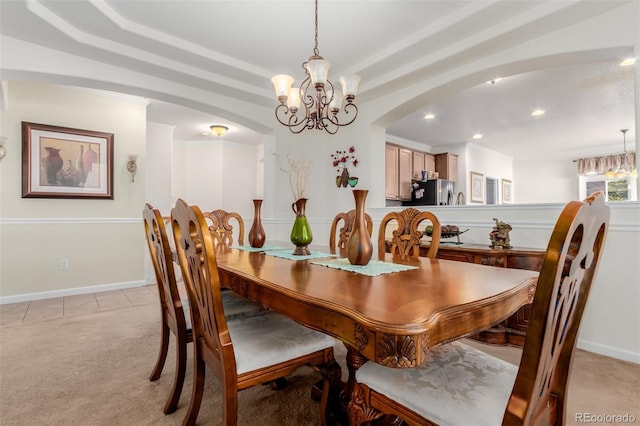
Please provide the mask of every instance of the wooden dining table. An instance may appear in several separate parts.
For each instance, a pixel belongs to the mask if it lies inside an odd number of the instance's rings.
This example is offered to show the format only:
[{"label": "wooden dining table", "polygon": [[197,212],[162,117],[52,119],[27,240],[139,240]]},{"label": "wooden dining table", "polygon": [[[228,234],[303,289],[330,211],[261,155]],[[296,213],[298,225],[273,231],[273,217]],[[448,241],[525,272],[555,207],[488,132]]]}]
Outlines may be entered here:
[{"label": "wooden dining table", "polygon": [[333,336],[346,344],[349,375],[347,394],[352,387],[355,371],[368,360],[393,368],[410,368],[422,363],[430,348],[482,331],[507,318],[525,304],[532,302],[538,274],[533,271],[502,268],[440,259],[418,258],[397,258],[387,253],[379,261],[412,266],[416,269],[371,276],[314,264],[317,259],[291,260],[257,252],[252,252],[234,248],[217,249],[217,264],[222,284],[242,295],[311,328]]}]

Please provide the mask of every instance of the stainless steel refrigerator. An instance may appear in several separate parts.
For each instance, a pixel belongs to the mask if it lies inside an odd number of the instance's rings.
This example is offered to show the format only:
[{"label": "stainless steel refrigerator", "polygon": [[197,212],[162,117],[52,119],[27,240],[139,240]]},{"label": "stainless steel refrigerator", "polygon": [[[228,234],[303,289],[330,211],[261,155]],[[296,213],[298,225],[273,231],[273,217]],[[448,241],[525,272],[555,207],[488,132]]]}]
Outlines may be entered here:
[{"label": "stainless steel refrigerator", "polygon": [[455,182],[441,179],[432,179],[434,180],[418,181],[412,182],[412,197],[411,202],[404,202],[405,205],[455,205]]}]

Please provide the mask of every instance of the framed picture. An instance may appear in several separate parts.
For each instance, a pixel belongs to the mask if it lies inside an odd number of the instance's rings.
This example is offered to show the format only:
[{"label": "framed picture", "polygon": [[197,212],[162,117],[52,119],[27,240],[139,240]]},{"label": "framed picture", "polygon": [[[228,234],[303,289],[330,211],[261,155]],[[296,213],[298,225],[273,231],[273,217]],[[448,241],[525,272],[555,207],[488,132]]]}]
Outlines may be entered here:
[{"label": "framed picture", "polygon": [[26,122],[22,122],[22,198],[68,198],[113,199],[113,134],[87,130],[69,128]]},{"label": "framed picture", "polygon": [[484,178],[483,174],[478,173],[474,172],[470,172],[470,176],[471,194],[470,201],[473,203],[484,203],[483,179]]},{"label": "framed picture", "polygon": [[502,202],[505,203],[512,203],[512,180],[502,179]]}]

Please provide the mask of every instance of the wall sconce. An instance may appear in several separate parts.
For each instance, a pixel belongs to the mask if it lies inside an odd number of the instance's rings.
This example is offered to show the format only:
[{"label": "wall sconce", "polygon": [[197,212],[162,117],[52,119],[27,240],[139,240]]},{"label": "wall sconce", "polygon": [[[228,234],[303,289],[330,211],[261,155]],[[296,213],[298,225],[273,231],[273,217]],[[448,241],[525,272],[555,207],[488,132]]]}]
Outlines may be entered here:
[{"label": "wall sconce", "polygon": [[6,149],[4,145],[7,139],[7,137],[5,136],[0,136],[0,162],[6,155]]},{"label": "wall sconce", "polygon": [[135,180],[135,176],[137,169],[137,161],[138,155],[129,155],[129,160],[127,163],[127,169],[131,175],[131,182],[133,183]]},{"label": "wall sconce", "polygon": [[210,128],[213,134],[220,136],[224,135],[229,129],[228,127],[221,125],[211,125]]}]

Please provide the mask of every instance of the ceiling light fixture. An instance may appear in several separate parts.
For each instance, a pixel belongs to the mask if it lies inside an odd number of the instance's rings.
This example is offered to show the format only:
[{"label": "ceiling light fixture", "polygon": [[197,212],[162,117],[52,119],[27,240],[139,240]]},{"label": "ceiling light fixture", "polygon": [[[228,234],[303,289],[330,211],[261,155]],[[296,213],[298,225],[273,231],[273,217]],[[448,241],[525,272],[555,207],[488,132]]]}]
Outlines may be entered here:
[{"label": "ceiling light fixture", "polygon": [[533,116],[540,116],[544,115],[546,111],[541,109],[536,109],[530,114]]},{"label": "ceiling light fixture", "polygon": [[221,136],[225,134],[229,129],[227,126],[221,125],[211,125],[210,128],[213,134],[214,134],[217,136]]},{"label": "ceiling light fixture", "polygon": [[628,160],[628,157],[626,149],[626,133],[629,129],[621,129],[620,131],[623,135],[623,153],[621,159],[621,164],[616,168],[611,168],[605,173],[606,177],[612,178],[616,178],[637,177],[637,170],[634,164],[627,164]]},{"label": "ceiling light fixture", "polygon": [[435,115],[433,114],[426,114],[424,117],[424,119],[429,120],[431,120],[435,118]]},{"label": "ceiling light fixture", "polygon": [[484,136],[481,134],[475,134],[471,137],[474,139],[480,139]]},{"label": "ceiling light fixture", "polygon": [[502,78],[496,78],[486,82],[488,84],[492,84],[492,85],[502,80]]},{"label": "ceiling light fixture", "polygon": [[630,66],[635,64],[636,60],[635,58],[627,58],[620,62],[620,66]]},{"label": "ceiling light fixture", "polygon": [[[293,77],[286,75],[276,75],[271,80],[274,86],[277,98],[280,103],[275,109],[275,114],[278,121],[289,128],[292,133],[300,133],[306,129],[314,129],[324,130],[331,134],[335,134],[341,126],[346,126],[354,122],[358,113],[358,109],[354,101],[358,88],[360,77],[354,74],[341,76],[339,80],[342,90],[337,89],[328,79],[328,75],[331,64],[319,55],[318,44],[318,0],[315,0],[315,45],[312,56],[302,64],[306,77],[299,88],[292,87],[294,81]],[[348,117],[346,122],[341,123],[338,114],[341,108]],[[299,117],[297,113],[302,102],[304,106],[303,116]]]}]

